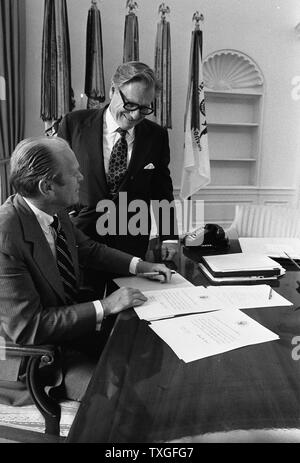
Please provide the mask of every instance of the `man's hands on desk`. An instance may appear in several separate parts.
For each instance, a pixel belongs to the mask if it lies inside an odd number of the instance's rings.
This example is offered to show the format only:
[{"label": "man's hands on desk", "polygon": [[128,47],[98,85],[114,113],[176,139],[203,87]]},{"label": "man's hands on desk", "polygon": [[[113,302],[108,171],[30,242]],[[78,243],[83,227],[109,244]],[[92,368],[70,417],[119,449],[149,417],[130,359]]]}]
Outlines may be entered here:
[{"label": "man's hands on desk", "polygon": [[[116,314],[128,308],[142,305],[147,299],[140,290],[134,288],[122,287],[101,301],[105,317],[114,314]],[[152,263],[143,261],[139,261],[136,268],[136,274],[142,274],[155,273],[155,276],[147,276],[151,279],[155,279],[163,277],[163,282],[169,283],[171,279],[171,270],[163,264],[157,263]]]}]

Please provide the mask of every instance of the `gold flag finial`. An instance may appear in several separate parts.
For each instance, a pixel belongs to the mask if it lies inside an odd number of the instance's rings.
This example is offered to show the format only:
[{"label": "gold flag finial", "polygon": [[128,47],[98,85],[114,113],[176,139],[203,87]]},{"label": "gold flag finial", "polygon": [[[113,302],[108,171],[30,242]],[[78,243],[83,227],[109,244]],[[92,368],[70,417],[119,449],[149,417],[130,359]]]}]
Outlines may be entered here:
[{"label": "gold flag finial", "polygon": [[126,4],[126,8],[128,8],[128,12],[129,14],[134,13],[135,13],[135,11],[138,7],[138,5],[136,1],[132,0],[127,0]]},{"label": "gold flag finial", "polygon": [[195,28],[200,28],[200,21],[202,22],[204,21],[204,17],[202,13],[201,15],[197,10],[193,15],[192,20],[195,21]]},{"label": "gold flag finial", "polygon": [[170,13],[170,8],[167,6],[166,6],[164,2],[160,4],[158,12],[161,13],[161,20],[164,21],[165,21],[166,17],[166,15]]}]

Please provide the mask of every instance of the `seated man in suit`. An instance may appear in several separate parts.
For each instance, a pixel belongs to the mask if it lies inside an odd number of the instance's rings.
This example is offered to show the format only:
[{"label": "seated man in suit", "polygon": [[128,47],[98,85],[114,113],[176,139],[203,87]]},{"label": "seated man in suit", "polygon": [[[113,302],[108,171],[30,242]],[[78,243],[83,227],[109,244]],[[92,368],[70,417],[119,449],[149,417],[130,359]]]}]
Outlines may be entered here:
[{"label": "seated man in suit", "polygon": [[[170,282],[170,271],[162,264],[153,264],[93,241],[72,224],[65,209],[78,201],[79,185],[83,178],[76,158],[68,143],[60,138],[37,137],[24,140],[18,144],[11,158],[11,182],[17,193],[9,198],[0,208],[0,335],[2,339],[25,345],[53,344],[59,347],[62,363],[57,380],[64,397],[75,400],[81,400],[100,354],[102,331],[106,318],[127,308],[143,304],[146,298],[139,290],[131,288],[121,288],[101,300],[96,299],[89,302],[80,302],[79,286],[81,269],[91,268],[125,275],[145,272],[160,271]],[[17,405],[28,403],[23,381],[24,365],[17,359],[0,360],[0,400]]]},{"label": "seated man in suit", "polygon": [[[170,151],[167,130],[145,117],[153,113],[153,102],[159,84],[152,69],[142,62],[133,61],[121,64],[113,75],[110,91],[110,104],[104,108],[74,111],[66,115],[59,126],[58,135],[68,141],[76,156],[84,177],[80,190],[80,199],[81,209],[73,222],[85,233],[92,238],[113,247],[138,256],[144,259],[149,243],[149,234],[151,229],[150,208],[151,201],[165,205],[164,209],[159,208],[161,213],[158,230],[162,243],[162,259],[172,259],[177,243],[171,241],[177,238],[175,222],[173,187],[169,169]],[[127,231],[111,235],[104,227],[96,227],[96,223],[102,213],[106,213],[106,207],[101,209],[100,205],[108,204],[103,200],[112,200],[113,209],[117,208],[116,219],[118,228]],[[146,211],[140,221],[140,233],[132,232],[129,225],[135,213],[138,201],[144,203]],[[112,213],[107,218],[112,221]]]}]

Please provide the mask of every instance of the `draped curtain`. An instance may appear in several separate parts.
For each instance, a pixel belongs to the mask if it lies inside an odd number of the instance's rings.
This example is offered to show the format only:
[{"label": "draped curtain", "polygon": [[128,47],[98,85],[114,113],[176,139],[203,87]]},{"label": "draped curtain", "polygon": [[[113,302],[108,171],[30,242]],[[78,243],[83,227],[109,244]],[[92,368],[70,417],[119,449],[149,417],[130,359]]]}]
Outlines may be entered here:
[{"label": "draped curtain", "polygon": [[2,204],[12,192],[9,184],[8,175],[9,160],[12,152],[19,141],[23,139],[24,135],[25,103],[25,84],[24,80],[25,70],[25,6],[26,0],[0,0],[0,203]]}]

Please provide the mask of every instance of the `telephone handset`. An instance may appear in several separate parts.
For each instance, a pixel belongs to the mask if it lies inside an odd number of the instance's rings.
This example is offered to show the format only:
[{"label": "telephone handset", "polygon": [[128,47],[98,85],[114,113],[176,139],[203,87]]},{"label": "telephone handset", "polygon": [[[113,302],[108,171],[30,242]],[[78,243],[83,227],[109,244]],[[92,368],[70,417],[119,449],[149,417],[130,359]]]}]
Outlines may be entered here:
[{"label": "telephone handset", "polygon": [[200,246],[204,248],[213,249],[224,249],[229,247],[229,242],[222,227],[216,224],[205,224],[207,225],[198,228],[191,232],[186,234],[183,238],[183,242],[185,246]]}]

